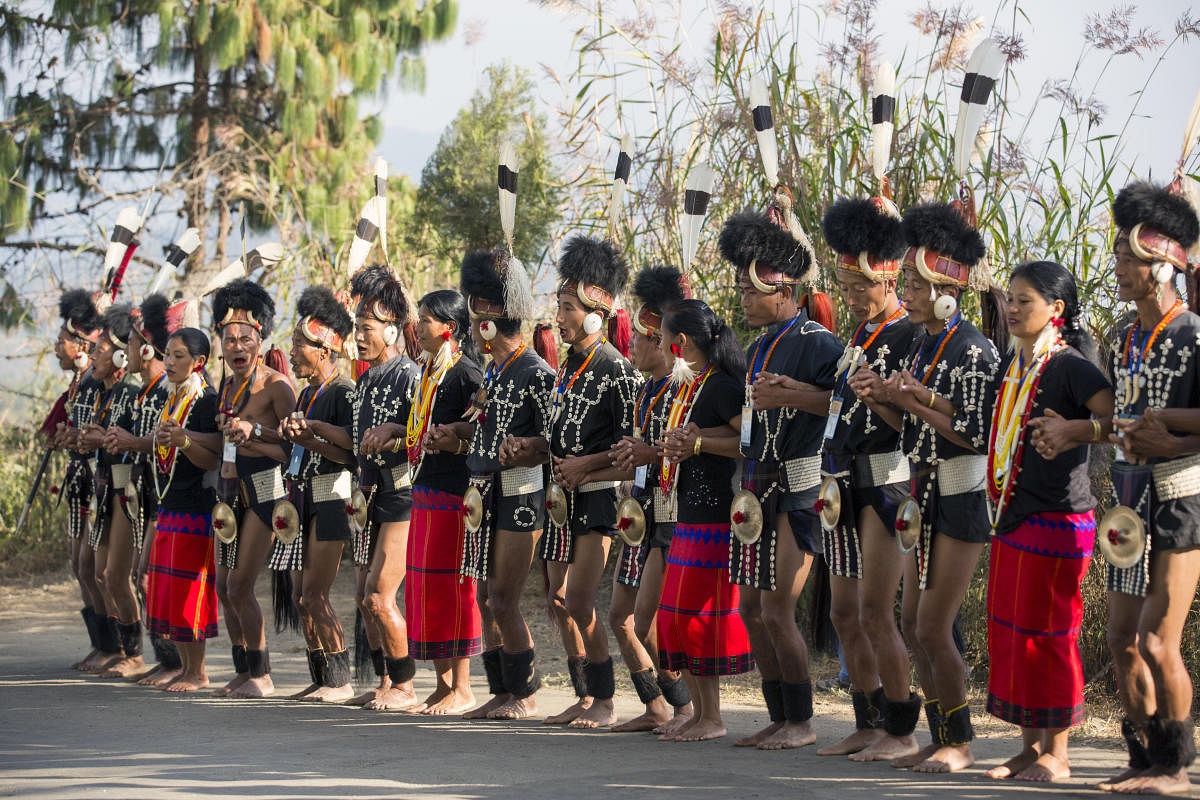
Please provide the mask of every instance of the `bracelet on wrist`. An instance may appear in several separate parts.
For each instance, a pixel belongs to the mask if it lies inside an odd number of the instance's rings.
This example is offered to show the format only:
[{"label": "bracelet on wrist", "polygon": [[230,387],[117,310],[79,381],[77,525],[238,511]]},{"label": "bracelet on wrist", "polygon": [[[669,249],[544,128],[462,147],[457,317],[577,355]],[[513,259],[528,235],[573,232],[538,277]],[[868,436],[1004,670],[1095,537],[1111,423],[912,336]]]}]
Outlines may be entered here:
[{"label": "bracelet on wrist", "polygon": [[931,410],[934,408],[937,396],[936,393],[930,390],[930,396],[928,402],[928,406]]},{"label": "bracelet on wrist", "polygon": [[700,454],[701,450],[702,437],[699,435],[697,435],[694,445],[693,452],[693,456],[697,456]]}]

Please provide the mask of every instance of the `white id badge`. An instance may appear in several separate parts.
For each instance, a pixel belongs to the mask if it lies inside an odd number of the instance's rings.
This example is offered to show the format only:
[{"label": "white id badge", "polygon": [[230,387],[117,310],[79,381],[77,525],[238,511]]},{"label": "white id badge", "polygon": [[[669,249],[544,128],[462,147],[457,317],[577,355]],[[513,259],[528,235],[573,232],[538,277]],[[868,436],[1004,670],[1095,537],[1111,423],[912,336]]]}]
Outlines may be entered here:
[{"label": "white id badge", "polygon": [[740,444],[742,448],[750,447],[751,442],[751,437],[753,422],[753,409],[751,405],[743,405],[741,419]]},{"label": "white id badge", "polygon": [[306,449],[301,446],[293,446],[290,461],[287,470],[287,474],[291,476],[298,476],[300,472],[302,460]]},{"label": "white id badge", "polygon": [[232,463],[236,462],[237,450],[236,446],[231,442],[227,440],[223,445],[222,456],[223,461],[227,463]]},{"label": "white id badge", "polygon": [[648,474],[648,465],[642,465],[636,468],[634,482],[635,486],[640,489],[644,489],[646,485]]},{"label": "white id badge", "polygon": [[834,397],[831,401],[829,408],[828,415],[824,431],[824,439],[831,439],[836,429],[838,424],[843,403],[842,397]]}]

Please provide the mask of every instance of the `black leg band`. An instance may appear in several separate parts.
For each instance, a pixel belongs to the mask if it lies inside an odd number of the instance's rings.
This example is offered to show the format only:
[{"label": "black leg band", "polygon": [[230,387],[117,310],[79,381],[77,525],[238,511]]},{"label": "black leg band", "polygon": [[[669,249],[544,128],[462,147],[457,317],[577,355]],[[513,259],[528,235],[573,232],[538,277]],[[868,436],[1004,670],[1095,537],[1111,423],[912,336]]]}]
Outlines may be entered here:
[{"label": "black leg band", "polygon": [[141,657],[143,651],[143,623],[139,620],[128,624],[118,623],[121,645],[127,658]]},{"label": "black leg band", "polygon": [[654,669],[647,669],[637,672],[631,672],[631,680],[641,702],[647,705],[663,695],[662,691],[655,678]]},{"label": "black leg band", "polygon": [[615,685],[613,661],[611,657],[603,662],[597,663],[585,662],[584,669],[586,680],[587,694],[598,700],[611,700],[615,693]]},{"label": "black leg band", "polygon": [[1194,761],[1196,754],[1194,739],[1194,724],[1190,718],[1183,720],[1163,719],[1157,714],[1148,721],[1147,728],[1148,741],[1147,748],[1149,759],[1153,765],[1174,772],[1187,768]]},{"label": "black leg band", "polygon": [[100,650],[100,642],[97,624],[97,616],[93,608],[89,606],[81,608],[81,613],[88,635],[90,644],[93,650]]},{"label": "black leg band", "polygon": [[1148,769],[1152,765],[1146,746],[1142,741],[1139,735],[1139,728],[1132,723],[1127,716],[1122,721],[1121,731],[1129,752],[1129,767],[1140,770]]},{"label": "black leg band", "polygon": [[884,706],[883,728],[889,735],[901,737],[913,734],[920,718],[922,703],[922,699],[918,694],[910,692],[908,699],[903,701],[895,701],[887,699],[881,687],[877,693]]},{"label": "black leg band", "polygon": [[374,673],[378,677],[382,677],[387,674],[386,664],[382,649],[375,649],[370,651],[370,658]]},{"label": "black leg band", "polygon": [[318,648],[320,649],[308,651],[308,658],[312,683],[319,686],[323,686],[327,685],[328,668],[328,660],[327,655],[323,648]]},{"label": "black leg band", "polygon": [[882,704],[883,696],[881,688],[868,695],[864,692],[858,691],[852,691],[851,696],[857,730],[876,729],[883,726],[883,715]]},{"label": "black leg band", "polygon": [[677,678],[673,680],[664,680],[662,675],[659,675],[658,682],[664,698],[673,708],[681,708],[691,703],[691,697],[690,692],[686,683],[682,677]]},{"label": "black leg band", "polygon": [[327,654],[327,666],[324,685],[329,687],[336,688],[348,685],[351,681],[350,658],[348,650],[344,648],[340,651],[333,652]]},{"label": "black leg band", "polygon": [[399,658],[385,657],[385,661],[387,673],[393,685],[403,684],[412,680],[415,675],[416,668],[414,659],[410,656]]},{"label": "black leg band", "polygon": [[924,708],[928,725],[931,733],[932,743],[941,745],[946,743],[946,739],[945,728],[946,720],[941,708],[940,703],[937,699],[933,699],[924,701]]},{"label": "black leg band", "polygon": [[797,683],[781,681],[780,685],[786,721],[790,723],[802,723],[811,720],[813,713],[812,681],[810,680]]},{"label": "black leg band", "polygon": [[763,680],[761,684],[762,693],[771,722],[775,723],[782,722],[786,720],[781,684],[780,680]]},{"label": "black leg band", "polygon": [[247,651],[244,645],[233,645],[231,649],[232,661],[236,674],[245,674],[249,672],[249,666],[247,656]]},{"label": "black leg band", "polygon": [[173,641],[151,632],[150,637],[151,646],[157,661],[162,668],[168,670],[179,670],[182,665],[178,650]]},{"label": "black leg band", "polygon": [[98,615],[98,633],[100,641],[100,650],[105,653],[118,653],[122,652],[118,623],[115,617]]},{"label": "black leg band", "polygon": [[500,656],[503,676],[502,685],[502,691],[507,691],[515,698],[520,699],[531,696],[541,688],[541,678],[535,667],[535,652],[532,648],[521,652],[511,654],[500,650]]},{"label": "black leg band", "polygon": [[945,731],[945,744],[949,746],[961,746],[967,744],[973,740],[975,736],[970,716],[970,709],[966,702],[946,712]]},{"label": "black leg band", "polygon": [[261,650],[253,650],[247,649],[245,652],[248,670],[251,678],[259,678],[264,677],[270,673],[269,651],[265,648]]},{"label": "black leg band", "polygon": [[491,695],[498,695],[506,692],[502,661],[501,651],[499,647],[482,652],[482,660],[488,685],[488,690]]},{"label": "black leg band", "polygon": [[573,688],[576,696],[580,698],[588,697],[587,684],[584,671],[585,658],[582,656],[570,656],[568,659],[568,668]]}]

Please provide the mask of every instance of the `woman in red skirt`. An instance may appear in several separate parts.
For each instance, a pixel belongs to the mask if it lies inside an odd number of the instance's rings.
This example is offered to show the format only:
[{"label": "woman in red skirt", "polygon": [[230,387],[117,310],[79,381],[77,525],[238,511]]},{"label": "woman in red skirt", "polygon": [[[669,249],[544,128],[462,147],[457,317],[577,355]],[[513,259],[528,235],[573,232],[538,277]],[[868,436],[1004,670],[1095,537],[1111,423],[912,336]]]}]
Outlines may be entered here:
[{"label": "woman in red skirt", "polygon": [[666,456],[658,476],[662,490],[677,507],[677,521],[668,552],[657,621],[661,668],[682,672],[695,706],[691,722],[660,739],[685,742],[715,739],[726,734],[719,706],[719,676],[750,672],[755,666],[746,629],[738,612],[739,589],[729,581],[730,509],[738,449],[745,357],[732,330],[701,300],[685,300],[668,311],[661,329],[662,347],[673,372],[663,446]]},{"label": "woman in red skirt", "polygon": [[216,433],[217,397],[203,370],[211,348],[207,336],[196,328],[183,328],[170,335],[163,364],[170,391],[154,434],[153,471],[158,501],[156,527],[148,569],[148,615],[150,632],[175,641],[183,664],[180,675],[162,688],[170,692],[191,692],[206,686],[205,641],[218,635],[213,536],[210,522],[214,499],[212,490],[204,486],[204,473],[219,466],[220,435]]},{"label": "woman in red skirt", "polygon": [[991,549],[988,601],[989,713],[1023,728],[1022,752],[987,773],[990,777],[1054,782],[1069,777],[1067,729],[1083,720],[1083,676],[1077,641],[1083,615],[1080,583],[1088,568],[1095,538],[1094,505],[1088,474],[1088,444],[1106,439],[1115,402],[1109,384],[1095,363],[1096,347],[1084,326],[1074,277],[1061,264],[1043,261],[1024,264],[1013,272],[1008,293],[1008,325],[1017,345],[1007,356],[992,421],[987,479],[995,530]]},{"label": "woman in red skirt", "polygon": [[481,621],[476,602],[474,581],[460,579],[464,537],[464,518],[462,502],[470,478],[465,459],[473,428],[462,418],[484,378],[470,336],[470,323],[466,303],[458,291],[440,290],[425,295],[419,303],[417,333],[423,351],[421,378],[404,433],[413,481],[413,507],[407,551],[407,577],[404,588],[410,655],[417,660],[433,660],[438,681],[434,692],[411,712],[429,714],[458,714],[474,706],[474,697],[469,684],[469,658],[481,652]]}]

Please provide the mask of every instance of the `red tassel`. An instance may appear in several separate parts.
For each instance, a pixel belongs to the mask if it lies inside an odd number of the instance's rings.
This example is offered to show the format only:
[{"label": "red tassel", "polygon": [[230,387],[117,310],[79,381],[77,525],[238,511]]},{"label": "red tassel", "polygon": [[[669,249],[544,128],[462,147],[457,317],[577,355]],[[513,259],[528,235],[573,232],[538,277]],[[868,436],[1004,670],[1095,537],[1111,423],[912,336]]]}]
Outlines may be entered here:
[{"label": "red tassel", "polygon": [[540,322],[535,327],[533,337],[534,351],[556,372],[559,366],[558,349],[552,326],[548,323]]},{"label": "red tassel", "polygon": [[829,296],[823,293],[814,291],[801,296],[799,306],[808,313],[808,317],[832,332],[834,328],[834,317],[832,301]]},{"label": "red tassel", "polygon": [[746,514],[740,510],[733,513],[732,518],[732,522],[736,524],[741,524],[745,522],[746,518]]},{"label": "red tassel", "polygon": [[907,530],[908,526],[907,520],[899,519],[895,523],[895,529],[898,531],[903,531]]},{"label": "red tassel", "polygon": [[276,346],[272,346],[264,356],[263,363],[270,368],[280,373],[290,380],[292,378],[288,364],[288,360],[284,355],[282,350]]},{"label": "red tassel", "polygon": [[356,380],[369,369],[370,365],[366,360],[355,360],[353,367],[355,380]]},{"label": "red tassel", "polygon": [[405,350],[409,358],[416,361],[422,351],[416,331],[416,327],[414,323],[406,323],[403,328],[403,334]]},{"label": "red tassel", "polygon": [[623,308],[618,308],[609,319],[608,328],[608,339],[620,353],[623,357],[628,358],[632,337],[632,329],[628,312]]}]

